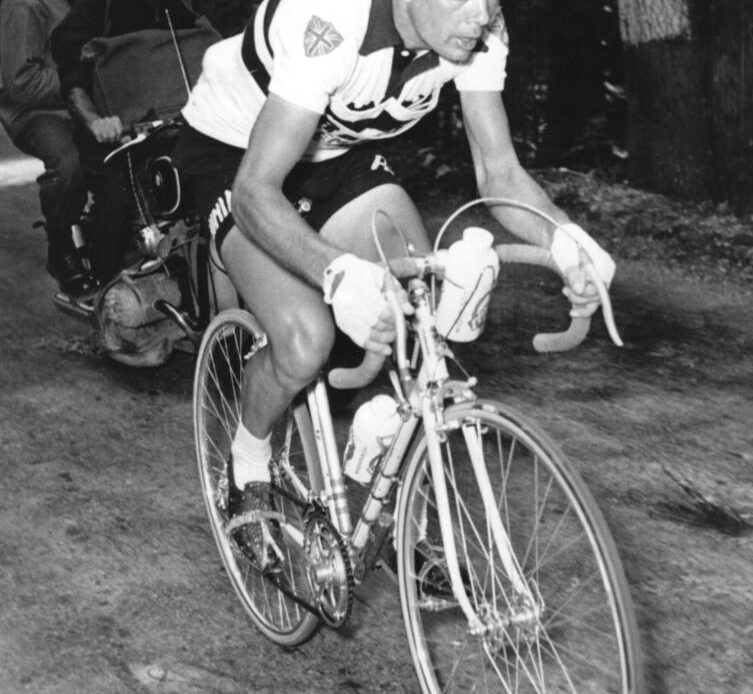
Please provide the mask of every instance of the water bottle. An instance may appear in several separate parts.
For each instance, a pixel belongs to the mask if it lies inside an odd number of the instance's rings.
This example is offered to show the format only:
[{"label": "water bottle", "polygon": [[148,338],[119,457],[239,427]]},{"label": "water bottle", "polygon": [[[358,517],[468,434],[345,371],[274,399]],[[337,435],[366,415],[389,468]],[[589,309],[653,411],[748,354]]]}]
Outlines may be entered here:
[{"label": "water bottle", "polygon": [[436,313],[436,325],[439,333],[451,340],[459,342],[469,342],[477,338],[484,329],[491,293],[496,283],[499,270],[499,259],[492,246],[493,238],[492,234],[486,230],[478,227],[470,227],[464,230],[462,239],[455,242],[445,251],[439,251],[440,258],[445,267],[445,274],[440,301]]},{"label": "water bottle", "polygon": [[371,481],[373,474],[381,459],[389,447],[401,423],[395,399],[385,394],[378,394],[358,408],[355,414],[344,453],[344,471],[347,476],[362,485],[367,485]]}]

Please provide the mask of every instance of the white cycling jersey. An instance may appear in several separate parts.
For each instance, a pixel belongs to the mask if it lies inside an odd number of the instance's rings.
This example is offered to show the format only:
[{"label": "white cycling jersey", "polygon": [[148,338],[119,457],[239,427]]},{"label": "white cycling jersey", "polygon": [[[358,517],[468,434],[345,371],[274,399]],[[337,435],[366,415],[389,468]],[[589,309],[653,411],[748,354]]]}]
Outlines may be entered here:
[{"label": "white cycling jersey", "polygon": [[468,64],[454,64],[429,51],[406,50],[392,20],[392,0],[264,0],[244,33],[212,45],[205,54],[201,74],[182,113],[193,128],[221,142],[246,149],[252,126],[269,92],[323,116],[304,159],[317,162],[336,156],[359,142],[395,136],[410,128],[436,106],[441,87],[453,79],[458,90],[503,90],[508,50],[506,30],[501,13],[495,18]]}]

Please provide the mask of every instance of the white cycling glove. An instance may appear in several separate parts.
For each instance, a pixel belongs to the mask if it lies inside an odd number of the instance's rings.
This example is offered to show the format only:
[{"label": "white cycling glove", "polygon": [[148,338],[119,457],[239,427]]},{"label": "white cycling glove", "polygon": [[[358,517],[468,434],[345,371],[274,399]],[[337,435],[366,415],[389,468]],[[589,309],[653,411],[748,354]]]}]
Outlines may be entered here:
[{"label": "white cycling glove", "polygon": [[580,262],[578,244],[582,247],[590,257],[596,271],[607,287],[611,284],[615,271],[616,266],[610,255],[600,247],[598,243],[584,230],[576,224],[570,222],[560,226],[555,230],[550,251],[553,259],[560,273],[566,277],[569,270],[579,267]]},{"label": "white cycling glove", "polygon": [[362,259],[352,254],[346,253],[336,258],[324,271],[323,290],[325,303],[332,305],[336,324],[344,332],[359,346],[363,347],[367,341],[372,328],[377,322],[387,303],[382,290],[385,282],[385,269],[374,263]]}]

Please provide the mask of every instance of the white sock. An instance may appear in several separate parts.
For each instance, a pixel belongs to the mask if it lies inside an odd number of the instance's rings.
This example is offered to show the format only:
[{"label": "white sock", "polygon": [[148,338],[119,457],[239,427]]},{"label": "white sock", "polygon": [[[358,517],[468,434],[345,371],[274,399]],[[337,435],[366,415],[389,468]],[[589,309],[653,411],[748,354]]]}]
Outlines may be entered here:
[{"label": "white sock", "polygon": [[263,439],[256,438],[241,422],[236,432],[231,448],[234,482],[237,488],[241,490],[250,482],[261,481],[270,482],[269,463],[271,459],[272,452],[270,440],[271,433]]}]

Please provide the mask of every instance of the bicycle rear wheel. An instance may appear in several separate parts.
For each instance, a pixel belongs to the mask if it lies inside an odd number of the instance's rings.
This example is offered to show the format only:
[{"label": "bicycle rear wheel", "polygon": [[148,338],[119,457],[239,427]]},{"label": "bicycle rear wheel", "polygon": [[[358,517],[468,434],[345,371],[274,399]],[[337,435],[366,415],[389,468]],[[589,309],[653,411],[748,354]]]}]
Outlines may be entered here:
[{"label": "bicycle rear wheel", "polygon": [[[295,646],[307,640],[319,625],[318,617],[303,607],[297,599],[312,604],[303,551],[303,521],[301,507],[280,493],[274,496],[275,509],[283,515],[280,524],[285,542],[283,567],[279,573],[264,575],[252,565],[227,533],[230,447],[241,416],[241,392],[244,368],[266,342],[266,337],[252,315],[242,310],[232,309],[219,313],[206,330],[200,349],[195,374],[193,400],[194,433],[202,491],[211,526],[226,571],[241,602],[254,623],[268,638],[283,646]],[[308,411],[303,404],[278,421],[272,433],[273,458],[272,471],[273,480],[294,497],[305,501],[305,493],[315,475],[316,450]]]},{"label": "bicycle rear wheel", "polygon": [[[404,622],[422,692],[561,692],[585,694],[636,694],[643,691],[643,677],[636,622],[623,569],[605,521],[584,483],[555,445],[532,424],[499,403],[481,401],[448,407],[443,421],[453,424],[441,446],[451,515],[463,583],[473,610],[484,626],[482,634],[470,634],[468,620],[452,594],[442,542],[425,436],[418,440],[409,460],[397,510],[398,574]],[[516,590],[502,566],[469,457],[469,443],[482,454],[498,509],[526,590]]]}]

